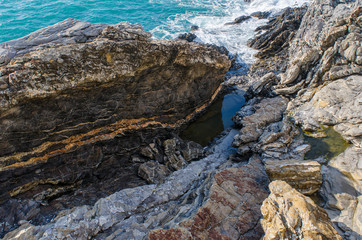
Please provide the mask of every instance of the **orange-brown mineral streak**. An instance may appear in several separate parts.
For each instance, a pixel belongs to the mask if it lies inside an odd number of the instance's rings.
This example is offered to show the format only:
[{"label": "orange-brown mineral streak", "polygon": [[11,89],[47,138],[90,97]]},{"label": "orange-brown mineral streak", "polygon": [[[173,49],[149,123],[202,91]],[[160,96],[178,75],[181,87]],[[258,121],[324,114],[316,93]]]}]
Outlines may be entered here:
[{"label": "orange-brown mineral streak", "polygon": [[[223,87],[219,86],[214,93],[209,101],[198,108],[192,113],[180,120],[172,124],[155,121],[156,118],[169,116],[171,115],[156,116],[151,118],[127,119],[123,119],[104,127],[98,128],[86,133],[69,137],[69,138],[56,142],[46,142],[39,146],[33,149],[33,151],[29,152],[18,153],[14,155],[2,158],[2,161],[9,159],[15,159],[19,161],[8,166],[0,167],[0,171],[11,170],[20,167],[24,167],[46,162],[51,157],[75,151],[79,147],[100,141],[112,139],[117,135],[122,134],[126,131],[154,126],[160,126],[164,128],[175,128],[188,121],[198,113],[205,109],[216,97]],[[21,162],[21,158],[31,154],[44,152],[47,149],[56,144],[61,144],[65,145],[64,147],[50,152],[38,157],[33,157],[24,162]],[[95,136],[100,132],[109,132],[104,134]],[[89,137],[83,141],[82,139]]]}]

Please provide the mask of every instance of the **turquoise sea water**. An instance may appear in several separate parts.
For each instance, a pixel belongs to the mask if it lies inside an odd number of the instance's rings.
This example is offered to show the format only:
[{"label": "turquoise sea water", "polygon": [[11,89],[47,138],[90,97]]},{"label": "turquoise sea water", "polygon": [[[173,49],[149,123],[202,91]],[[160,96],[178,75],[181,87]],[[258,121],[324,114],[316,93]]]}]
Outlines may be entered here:
[{"label": "turquoise sea water", "polygon": [[290,6],[300,5],[310,0],[254,0],[250,3],[246,3],[242,0],[46,0],[0,0],[0,43],[22,37],[36,30],[56,23],[70,17],[90,22],[114,24],[124,20],[133,23],[139,23],[156,38],[174,38],[180,33],[187,32],[193,24],[201,27],[196,33],[200,41],[225,46],[233,53],[239,53],[243,61],[247,63],[252,62],[254,51],[245,46],[246,41],[254,35],[254,29],[266,21],[254,19],[239,25],[227,26],[223,25],[242,15],[248,15],[257,11],[271,11],[276,12],[280,9]]},{"label": "turquoise sea water", "polygon": [[0,3],[0,42],[2,42],[23,36],[41,28],[58,22],[70,17],[95,23],[98,22],[113,24],[123,21],[128,21],[132,23],[139,23],[143,25],[146,30],[151,30],[162,24],[171,16],[175,16],[179,14],[184,14],[188,12],[205,12],[209,10],[208,6],[189,4],[193,1],[184,1],[186,4],[179,5],[183,1],[133,0],[77,0],[50,0],[46,1],[42,0],[1,0]]}]

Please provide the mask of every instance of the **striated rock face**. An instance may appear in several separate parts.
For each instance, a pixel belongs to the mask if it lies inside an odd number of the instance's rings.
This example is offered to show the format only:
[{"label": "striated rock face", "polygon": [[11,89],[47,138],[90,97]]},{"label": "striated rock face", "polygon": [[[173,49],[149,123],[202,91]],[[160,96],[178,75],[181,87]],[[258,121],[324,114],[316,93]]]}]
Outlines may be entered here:
[{"label": "striated rock face", "polygon": [[199,209],[195,215],[184,221],[180,222],[176,228],[165,229],[159,229],[151,231],[148,236],[149,240],[164,239],[223,239],[227,240],[232,239],[260,239],[262,232],[259,225],[260,213],[260,204],[266,197],[268,191],[264,188],[267,180],[260,160],[254,157],[249,165],[239,168],[230,168],[217,173],[211,186],[208,201]]},{"label": "striated rock face", "polygon": [[174,172],[161,184],[144,185],[136,188],[124,189],[105,198],[98,200],[94,206],[85,206],[63,211],[47,225],[35,226],[31,224],[24,224],[14,231],[7,234],[4,239],[79,239],[150,239],[187,239],[188,237],[205,239],[215,237],[214,239],[260,239],[263,233],[259,221],[261,217],[260,207],[262,202],[267,196],[267,186],[269,182],[262,163],[257,156],[252,157],[248,163],[232,163],[226,160],[231,152],[229,148],[236,131],[230,131],[214,148],[212,154],[199,161],[192,162],[184,168]]},{"label": "striated rock face", "polygon": [[265,164],[266,171],[271,181],[278,180],[285,181],[300,192],[304,194],[308,195],[312,194],[316,192],[320,189],[322,183],[321,166],[318,162],[314,161],[300,160],[301,161],[286,160],[280,161],[268,160],[264,162]]},{"label": "striated rock face", "polygon": [[309,198],[300,193],[283,181],[273,181],[269,186],[271,193],[267,199],[263,203],[261,209],[264,219],[260,220],[265,232],[263,239],[267,240],[278,239],[334,239],[342,240],[341,237],[333,227],[328,215],[325,210],[319,207]]},{"label": "striated rock face", "polygon": [[131,175],[136,173],[138,165],[131,161],[130,155],[140,148],[150,143],[156,135],[170,137],[169,131],[178,127],[192,118],[194,114],[205,108],[220,90],[220,84],[230,66],[229,58],[215,47],[182,41],[168,41],[150,40],[151,35],[143,31],[140,26],[123,23],[112,26],[86,23],[71,19],[34,33],[27,37],[1,45],[1,51],[5,51],[0,78],[0,202],[13,197],[31,198],[37,196],[38,200],[45,201],[70,190],[73,186],[94,181],[96,184],[105,179],[118,175],[119,183],[102,184],[108,187],[114,191],[114,186],[133,186]]},{"label": "striated rock face", "polygon": [[307,5],[299,8],[286,8],[281,14],[270,19],[267,25],[257,28],[256,31],[266,30],[248,42],[248,46],[260,50],[255,56],[262,59],[268,58],[281,52],[285,50],[288,46],[295,33],[298,29],[307,8]]},{"label": "striated rock face", "polygon": [[356,159],[360,159],[362,133],[361,129],[362,109],[360,104],[362,100],[361,89],[362,83],[360,58],[362,53],[361,34],[361,19],[362,9],[360,0],[342,3],[331,0],[321,0],[313,2],[307,11],[299,29],[289,48],[290,59],[288,68],[285,73],[279,75],[279,85],[274,88],[273,92],[284,95],[296,96],[288,105],[287,110],[293,121],[303,129],[309,131],[315,131],[323,125],[331,126],[353,145],[339,156],[331,160],[327,165],[322,167],[323,183],[321,190],[321,194],[326,203],[325,207],[329,215],[341,232],[345,239],[358,239],[362,233],[360,228],[361,222],[359,218],[361,211],[360,197],[361,193],[360,164]]}]

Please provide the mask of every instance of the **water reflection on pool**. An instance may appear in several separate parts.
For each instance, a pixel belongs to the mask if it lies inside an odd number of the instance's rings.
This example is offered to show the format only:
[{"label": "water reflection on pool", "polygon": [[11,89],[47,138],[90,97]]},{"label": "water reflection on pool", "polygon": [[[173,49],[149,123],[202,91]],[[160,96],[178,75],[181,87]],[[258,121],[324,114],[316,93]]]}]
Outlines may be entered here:
[{"label": "water reflection on pool", "polygon": [[244,94],[246,92],[239,90],[234,90],[234,91],[225,95],[214,102],[203,115],[193,122],[180,134],[181,138],[194,141],[202,145],[202,146],[206,146],[207,144],[224,130],[233,126],[232,118],[236,113],[245,103]]}]

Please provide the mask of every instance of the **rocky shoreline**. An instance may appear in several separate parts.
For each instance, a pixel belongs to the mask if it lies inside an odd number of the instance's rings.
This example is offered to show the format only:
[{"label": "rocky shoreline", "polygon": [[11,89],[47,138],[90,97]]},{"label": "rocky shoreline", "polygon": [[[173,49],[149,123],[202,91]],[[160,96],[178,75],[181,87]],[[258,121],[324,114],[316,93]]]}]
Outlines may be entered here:
[{"label": "rocky shoreline", "polygon": [[[65,31],[57,31],[65,40],[61,43],[51,38],[43,38],[36,48],[18,47],[22,41],[15,40],[11,51],[0,45],[3,54],[0,79],[1,99],[1,128],[4,133],[1,137],[0,187],[3,191],[0,215],[6,218],[1,222],[4,234],[19,223],[18,228],[6,234],[4,239],[343,239],[360,239],[362,235],[362,151],[361,147],[362,91],[362,59],[362,1],[339,2],[332,0],[316,0],[307,7],[286,9],[279,16],[270,16],[268,24],[258,29],[260,33],[248,43],[259,50],[257,63],[251,66],[247,75],[229,77],[223,85],[246,89],[247,102],[234,117],[235,129],[229,130],[211,146],[207,154],[196,143],[185,141],[177,137],[177,129],[210,103],[220,90],[220,85],[231,63],[224,49],[192,42],[193,39],[165,41],[154,40],[138,26],[123,24],[113,26],[93,25],[73,20],[64,21]],[[107,181],[96,185],[88,177],[104,171],[108,174],[119,175],[121,170],[138,173],[151,184],[120,190],[113,189],[111,194],[91,203],[62,211],[48,223],[37,225],[30,220],[39,213],[39,204],[82,186],[78,181],[83,180],[96,190]],[[346,150],[333,159],[306,159],[306,154],[312,148],[304,139],[305,134],[322,137],[321,128],[331,127],[350,143]],[[77,171],[89,171],[76,177],[66,178],[51,171],[68,164]],[[45,114],[47,104],[52,107],[55,103],[59,106],[70,106],[61,113],[52,112],[53,119]],[[30,136],[25,133],[38,126],[40,121],[48,128]],[[62,118],[65,110],[73,121],[58,125],[55,116]],[[90,58],[86,68],[79,64],[82,58],[88,59],[87,54],[103,56],[104,59]],[[71,111],[78,108],[90,110],[85,117]],[[113,99],[130,104],[114,108]],[[317,194],[320,198],[318,205],[309,198]],[[52,31],[48,29],[33,36],[43,36]],[[33,139],[27,146],[18,139]],[[12,207],[18,215],[12,215],[6,210]],[[97,122],[95,116],[104,116],[103,121]],[[84,104],[93,100],[104,104]],[[133,164],[129,169],[122,158]],[[84,194],[93,192],[83,187]],[[126,81],[120,88],[118,81]],[[63,165],[49,165],[52,161]],[[49,172],[40,175],[43,168]],[[69,176],[78,175],[69,170]],[[61,149],[71,149],[70,154]],[[66,201],[75,197],[70,194]],[[142,103],[137,102],[141,95]]]}]

